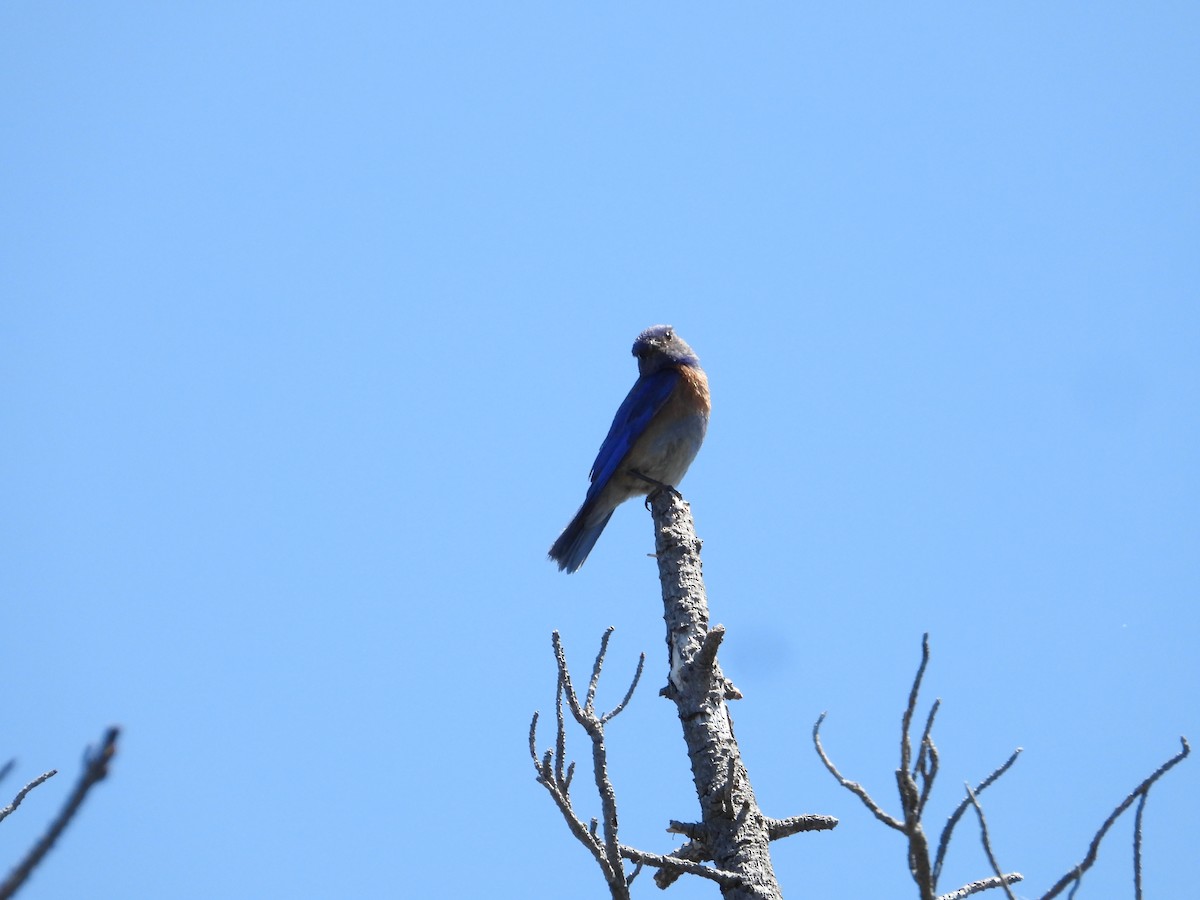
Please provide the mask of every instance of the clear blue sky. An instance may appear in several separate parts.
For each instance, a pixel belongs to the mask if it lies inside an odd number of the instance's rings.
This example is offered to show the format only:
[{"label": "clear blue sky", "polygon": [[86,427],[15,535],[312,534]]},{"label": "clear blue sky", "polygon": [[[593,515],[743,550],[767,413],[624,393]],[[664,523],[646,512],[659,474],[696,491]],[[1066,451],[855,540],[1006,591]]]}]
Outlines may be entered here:
[{"label": "clear blue sky", "polygon": [[[840,829],[775,845],[776,867],[788,896],[913,896],[901,844],[820,769],[808,733],[822,709],[829,752],[894,811],[895,735],[924,630],[933,634],[926,700],[940,695],[943,776],[929,813],[935,828],[972,781],[1024,746],[1018,767],[985,796],[1001,864],[1029,876],[1018,895],[1035,896],[1081,857],[1094,828],[1131,787],[1200,730],[1200,6],[1131,4],[15,3],[0,5],[0,595],[3,601],[3,755],[20,759],[0,798],[47,767],[64,770],[2,825],[5,868],[45,824],[75,777],[81,749],[113,721],[126,729],[114,770],[26,892],[29,899],[171,897],[605,897],[598,873],[534,780],[525,745],[530,713],[553,708],[552,628],[585,671],[604,627],[616,626],[602,697],[619,698],[641,650],[650,656],[644,686],[609,738],[626,842],[657,852],[679,845],[664,826],[697,810],[674,710],[657,696],[666,664],[649,516],[635,503],[621,509],[580,573],[561,576],[544,555],[583,497],[589,464],[635,373],[631,339],[650,323],[673,323],[703,358],[715,397],[709,439],[683,485],[703,540],[713,619],[728,626],[723,665],[747,697],[733,711],[758,798],[769,814],[833,813]],[[1157,788],[1146,813],[1147,894],[1175,898],[1193,891],[1200,761],[1190,759]],[[1081,897],[1129,897],[1129,822],[1115,830]],[[965,829],[942,887],[988,874],[973,831]],[[711,885],[682,882],[672,897],[715,897]]]}]

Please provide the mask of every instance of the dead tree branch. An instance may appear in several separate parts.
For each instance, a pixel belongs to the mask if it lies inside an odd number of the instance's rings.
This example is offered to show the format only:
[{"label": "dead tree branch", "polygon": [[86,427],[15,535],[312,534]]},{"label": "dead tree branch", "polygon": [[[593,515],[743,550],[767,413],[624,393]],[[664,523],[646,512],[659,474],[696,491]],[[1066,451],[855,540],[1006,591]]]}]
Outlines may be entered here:
[{"label": "dead tree branch", "polygon": [[1133,858],[1135,893],[1135,900],[1142,900],[1143,896],[1142,883],[1142,837],[1143,815],[1149,792],[1141,794],[1135,815],[1133,843]]},{"label": "dead tree branch", "polygon": [[[1127,796],[1110,814],[1095,834],[1083,860],[1061,878],[1040,900],[1050,900],[1072,884],[1072,894],[1081,881],[1083,875],[1095,862],[1101,842],[1115,821],[1140,797],[1143,805],[1150,789],[1164,774],[1189,755],[1191,747],[1185,737],[1181,737],[1181,750],[1161,765],[1135,788]],[[1141,804],[1135,820],[1134,854],[1135,876],[1135,891],[1140,895]]]},{"label": "dead tree branch", "polygon": [[[765,816],[757,805],[732,732],[732,721],[725,701],[742,696],[721,671],[716,657],[726,631],[720,626],[710,627],[699,556],[700,542],[696,537],[689,508],[677,491],[664,488],[646,501],[654,517],[658,565],[665,609],[669,666],[668,683],[661,693],[674,701],[683,727],[703,819],[695,824],[672,822],[669,830],[688,835],[688,843],[663,856],[619,843],[615,792],[608,777],[604,726],[628,705],[644,668],[644,654],[627,693],[610,712],[597,713],[594,701],[612,629],[604,634],[583,699],[575,689],[558,631],[552,634],[557,673],[555,745],[539,755],[536,732],[539,716],[534,713],[529,732],[529,751],[540,784],[548,791],[574,836],[588,849],[602,871],[613,898],[629,898],[629,885],[645,865],[656,868],[655,883],[663,889],[685,874],[717,882],[726,900],[777,900],[781,897],[767,849],[769,842],[805,831],[830,830],[838,821],[829,816],[796,816],[779,820]],[[593,818],[588,826],[576,812],[570,793],[575,763],[566,763],[567,709],[592,741],[594,778],[601,802],[602,819]],[[637,864],[632,874],[625,874],[624,859]]]},{"label": "dead tree branch", "polygon": [[[735,875],[740,881],[722,887],[725,900],[774,900],[781,897],[769,854],[769,841],[805,830],[823,830],[837,824],[831,817],[799,817],[781,820],[769,818],[759,808],[735,738],[727,701],[742,696],[721,671],[716,655],[726,631],[720,625],[709,628],[709,614],[700,558],[701,543],[695,533],[689,506],[676,490],[658,490],[647,499],[655,524],[655,547],[664,604],[669,666],[668,684],[660,692],[675,703],[687,746],[702,816],[699,824],[672,823],[672,830],[683,830],[691,841],[675,853],[697,861],[712,860],[717,870]],[[672,880],[666,871],[661,871],[656,883]]]},{"label": "dead tree branch", "polygon": [[[604,660],[613,629],[609,628],[603,635],[583,703],[575,691],[559,633],[555,630],[552,639],[557,669],[556,717],[557,727],[554,750],[547,750],[538,758],[536,731],[539,715],[534,713],[529,732],[529,748],[537,773],[537,781],[544,786],[558,807],[572,833],[592,854],[601,869],[614,900],[627,900],[633,875],[627,876],[622,861],[623,853],[618,838],[618,823],[615,791],[607,773],[607,750],[605,744],[604,726],[626,707],[639,681],[644,667],[644,653],[640,658],[635,675],[623,699],[614,709],[599,715],[595,709],[595,697]],[[574,719],[584,730],[592,742],[593,774],[603,814],[603,836],[598,835],[599,823],[594,817],[586,827],[574,809],[569,792],[576,764],[565,764],[566,718],[563,710],[564,700]],[[649,860],[635,859],[639,865]]]},{"label": "dead tree branch", "polygon": [[829,757],[823,747],[820,740],[820,728],[826,718],[827,712],[822,712],[814,725],[812,733],[815,749],[826,768],[842,786],[858,797],[872,814],[884,824],[896,830],[903,832],[905,827],[901,822],[884,811],[874,800],[861,784],[848,780],[843,776]]},{"label": "dead tree branch", "polygon": [[[63,807],[42,836],[0,885],[0,900],[7,900],[13,896],[53,846],[78,811],[91,789],[108,775],[110,763],[116,752],[116,742],[119,735],[119,728],[109,727],[98,748],[90,748],[85,755],[84,770]],[[15,807],[29,790],[50,776],[52,771],[25,788],[11,806]]]},{"label": "dead tree branch", "polygon": [[[1010,769],[1022,751],[1019,747],[1008,759],[975,787],[966,786],[967,797],[956,807],[943,828],[933,864],[929,863],[929,849],[922,825],[922,818],[939,765],[938,753],[932,738],[932,726],[941,701],[935,701],[928,714],[914,763],[910,734],[921,684],[930,657],[927,633],[923,638],[921,659],[902,719],[901,746],[901,766],[895,772],[904,816],[903,821],[887,813],[861,785],[844,777],[832,762],[821,744],[819,731],[826,715],[822,713],[813,727],[814,744],[821,761],[842,786],[856,795],[878,820],[907,835],[909,868],[923,900],[958,900],[981,891],[1002,887],[1011,900],[1016,900],[1009,886],[1023,879],[1019,873],[1002,873],[993,851],[986,820],[977,796]],[[1134,897],[1142,898],[1142,873],[1141,854],[1143,813],[1150,789],[1159,778],[1190,754],[1190,747],[1186,739],[1181,737],[1182,749],[1136,787],[1111,813],[1095,834],[1083,860],[1056,883],[1040,900],[1051,900],[1070,885],[1072,897],[1079,886],[1083,875],[1095,862],[1100,844],[1115,821],[1138,799],[1133,840]],[[936,887],[954,829],[968,807],[974,808],[980,825],[983,848],[994,875],[937,897]]]},{"label": "dead tree branch", "polygon": [[1013,884],[1023,880],[1021,875],[1015,873],[998,877],[992,877],[973,882],[951,893],[940,895],[938,900],[963,900],[970,895],[1001,886]]},{"label": "dead tree branch", "polygon": [[[935,862],[931,863],[929,843],[923,826],[923,814],[939,770],[940,758],[932,737],[932,727],[941,702],[936,699],[927,716],[914,761],[911,732],[921,685],[930,657],[928,633],[922,639],[922,657],[902,716],[900,748],[900,764],[895,773],[903,814],[903,820],[887,813],[862,785],[844,778],[821,745],[820,730],[826,716],[823,712],[812,729],[815,750],[825,766],[839,783],[858,797],[877,819],[906,836],[909,870],[922,900],[944,900],[963,897],[996,887],[1004,887],[1021,880],[1020,873],[1004,874],[995,869],[995,877],[979,880],[939,898],[936,892],[937,882],[950,835],[967,805],[977,801],[968,786],[968,799],[955,811],[943,831]],[[1013,764],[1020,749],[975,789],[976,794],[990,785]],[[991,859],[990,847],[985,829],[984,841]]]},{"label": "dead tree branch", "polygon": [[838,821],[835,817],[822,815],[802,815],[779,819],[767,818],[768,835],[770,840],[776,840],[803,832],[814,831],[831,830],[837,825]]},{"label": "dead tree branch", "polygon": [[1017,900],[1012,891],[1009,882],[1004,881],[1005,875],[1001,870],[992,847],[985,815],[975,793],[968,783],[966,789],[969,800],[976,813],[980,826],[981,840],[985,853],[993,870],[995,879],[1004,889],[1006,896],[1011,900]]},{"label": "dead tree branch", "polygon": [[[971,796],[969,792],[952,813],[943,829],[940,840],[932,872],[935,884],[940,875],[946,852],[954,829],[965,811],[971,804]],[[1017,748],[1006,761],[982,781],[973,789],[976,796],[992,784],[1012,766],[1022,752],[1022,748]]]},{"label": "dead tree branch", "polygon": [[14,811],[31,791],[52,777],[57,774],[57,770],[49,770],[33,780],[20,790],[18,792],[11,803],[6,807],[0,810],[0,822]]},{"label": "dead tree branch", "polygon": [[624,857],[636,862],[672,872],[677,876],[685,873],[715,881],[723,887],[737,887],[741,882],[741,878],[734,873],[724,872],[675,855],[662,856],[622,845],[621,852]]}]

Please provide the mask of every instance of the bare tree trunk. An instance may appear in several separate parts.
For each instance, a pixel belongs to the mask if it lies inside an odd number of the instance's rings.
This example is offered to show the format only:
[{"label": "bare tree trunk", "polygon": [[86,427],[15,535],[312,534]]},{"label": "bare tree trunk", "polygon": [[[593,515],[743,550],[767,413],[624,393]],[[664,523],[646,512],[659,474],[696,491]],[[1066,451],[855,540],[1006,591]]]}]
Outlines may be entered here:
[{"label": "bare tree trunk", "polygon": [[[660,692],[675,702],[682,725],[701,808],[700,822],[670,822],[667,831],[688,836],[688,842],[664,856],[620,843],[616,799],[607,771],[605,726],[626,707],[641,677],[646,656],[642,654],[634,679],[620,704],[603,714],[593,706],[612,628],[605,632],[585,693],[576,691],[558,631],[552,635],[557,669],[556,734],[554,746],[539,753],[537,742],[538,713],[534,712],[529,731],[529,751],[538,781],[553,799],[574,836],[587,848],[601,869],[613,900],[628,900],[630,884],[647,865],[656,870],[655,883],[663,889],[685,874],[717,882],[726,900],[782,900],[769,855],[769,842],[801,832],[833,830],[837,819],[822,815],[798,815],[779,820],[765,816],[757,805],[734,735],[727,701],[742,697],[720,670],[716,657],[725,630],[720,626],[710,629],[697,540],[688,505],[675,490],[665,487],[647,501],[653,513],[669,651],[668,685]],[[576,765],[565,760],[567,711],[592,740],[593,774],[604,812],[603,821],[593,817],[589,828],[576,808],[570,793]],[[628,875],[626,860],[636,864]]]},{"label": "bare tree trunk", "polygon": [[[742,696],[721,673],[716,656],[725,631],[720,625],[711,630],[700,557],[701,542],[696,536],[689,506],[677,492],[662,489],[649,499],[655,525],[657,558],[663,598],[670,666],[669,684],[661,692],[677,705],[702,813],[700,823],[672,823],[672,830],[685,834],[692,840],[673,855],[697,861],[712,860],[717,869],[739,877],[721,887],[725,900],[782,900],[769,855],[769,841],[787,828],[785,824],[762,815],[737,745],[727,701]],[[672,880],[669,872],[659,872],[658,880]]]}]

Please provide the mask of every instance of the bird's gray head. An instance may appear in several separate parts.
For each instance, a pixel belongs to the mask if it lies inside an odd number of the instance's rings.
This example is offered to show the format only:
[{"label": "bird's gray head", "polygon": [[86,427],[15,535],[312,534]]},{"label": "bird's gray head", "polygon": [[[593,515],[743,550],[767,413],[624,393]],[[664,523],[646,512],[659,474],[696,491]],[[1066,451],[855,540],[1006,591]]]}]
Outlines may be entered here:
[{"label": "bird's gray head", "polygon": [[638,358],[639,375],[644,376],[673,365],[699,366],[699,360],[695,353],[670,325],[655,325],[643,331],[637,338],[632,347],[632,354]]}]

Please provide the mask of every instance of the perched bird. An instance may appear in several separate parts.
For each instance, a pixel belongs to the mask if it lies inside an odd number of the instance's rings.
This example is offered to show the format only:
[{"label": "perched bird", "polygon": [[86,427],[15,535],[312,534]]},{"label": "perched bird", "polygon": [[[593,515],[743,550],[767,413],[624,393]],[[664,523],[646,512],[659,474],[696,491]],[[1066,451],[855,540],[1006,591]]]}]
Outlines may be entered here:
[{"label": "perched bird", "polygon": [[707,379],[693,350],[667,325],[654,325],[638,335],[631,352],[638,360],[639,377],[618,410],[590,471],[590,486],[582,506],[549,551],[549,557],[557,563],[560,571],[574,572],[581,567],[618,505],[632,497],[646,495],[659,488],[675,486],[683,477],[698,451],[705,435],[711,407]]}]

